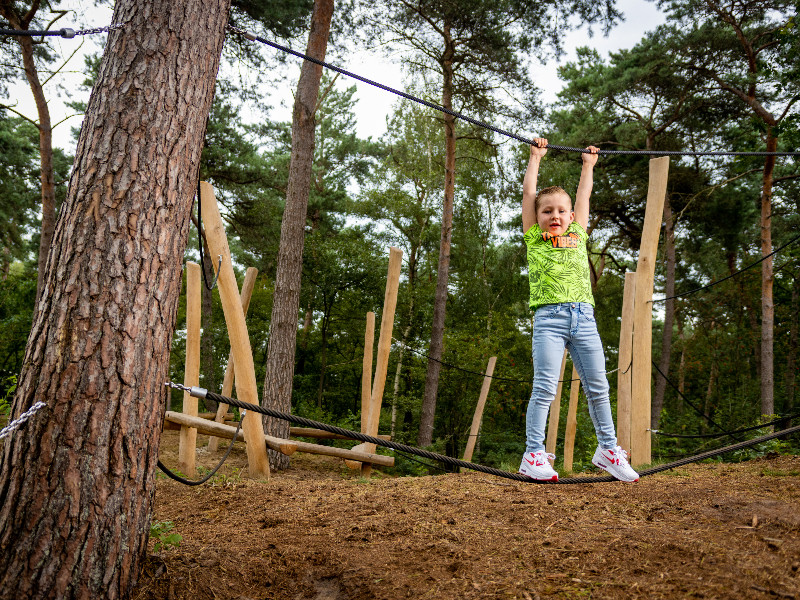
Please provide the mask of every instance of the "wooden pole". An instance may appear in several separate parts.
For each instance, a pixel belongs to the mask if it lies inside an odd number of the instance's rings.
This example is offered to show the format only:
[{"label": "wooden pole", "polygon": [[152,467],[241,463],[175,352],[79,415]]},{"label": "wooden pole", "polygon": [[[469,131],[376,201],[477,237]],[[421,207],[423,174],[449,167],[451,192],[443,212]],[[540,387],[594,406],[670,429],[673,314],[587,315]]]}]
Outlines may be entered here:
[{"label": "wooden pole", "polygon": [[362,366],[362,389],[361,398],[362,402],[361,423],[361,432],[366,434],[369,427],[369,415],[371,399],[373,351],[375,326],[375,312],[368,312],[366,316],[366,322],[364,344],[364,352]]},{"label": "wooden pole", "polygon": [[556,394],[553,401],[550,406],[548,428],[546,440],[546,452],[554,454],[556,449],[558,428],[560,415],[560,405],[563,386],[563,382],[567,356],[568,352],[565,348],[562,360]]},{"label": "wooden pole", "polygon": [[567,472],[572,472],[577,419],[577,407],[579,398],[580,384],[581,383],[575,366],[573,364],[568,413],[566,424],[564,451],[564,470]]},{"label": "wooden pole", "polygon": [[[240,294],[240,299],[244,316],[246,317],[254,288],[258,272],[256,268],[251,267],[247,269]],[[230,398],[233,390],[234,374],[234,361],[233,352],[230,351],[223,382],[222,395]],[[223,422],[229,406],[220,402],[217,409],[215,421],[219,422]],[[215,453],[218,450],[219,438],[215,436],[210,436],[208,444],[208,450]]]},{"label": "wooden pole", "polygon": [[[391,247],[390,252],[383,311],[378,344],[375,373],[371,391],[367,435],[376,435],[378,431],[381,405],[387,374],[393,327],[399,287],[399,281],[402,264],[402,250]],[[354,451],[362,451],[371,454],[375,452],[375,444],[365,443],[353,448]],[[361,475],[368,478],[371,473],[371,466],[368,462],[361,466]]]},{"label": "wooden pole", "polygon": [[471,462],[479,431],[486,400],[488,395],[496,362],[496,355],[489,359],[486,370],[478,402],[474,414],[469,436],[464,453],[463,460],[467,462]]},{"label": "wooden pole", "polygon": [[[212,186],[206,182],[201,182],[202,217],[206,224],[206,236],[212,256],[222,256],[222,267],[218,275],[218,288],[231,344],[231,351],[233,355],[235,385],[238,399],[244,402],[259,405],[252,352],[227,240]],[[270,472],[264,432],[259,414],[253,411],[247,411],[243,421],[244,436],[247,441],[248,469],[250,476],[256,478],[269,478]]]},{"label": "wooden pole", "polygon": [[625,277],[618,358],[618,366],[617,381],[618,385],[617,398],[617,432],[618,444],[625,449],[630,450],[631,446],[631,417],[632,361],[633,327],[636,276],[636,272],[626,272]]},{"label": "wooden pole", "polygon": [[[185,362],[184,385],[190,387],[199,385],[200,356],[201,302],[201,270],[198,264],[191,262],[187,262],[186,267],[187,284],[186,301],[186,353]],[[197,429],[193,427],[182,427],[180,432],[178,469],[192,478],[195,471]],[[184,392],[183,401],[183,413],[192,416],[198,416],[198,398],[191,396],[188,392]]]},{"label": "wooden pole", "polygon": [[634,467],[651,463],[651,436],[649,431],[651,416],[652,350],[652,301],[655,265],[657,254],[669,168],[669,157],[650,159],[648,196],[636,275],[634,310],[633,362],[632,369],[631,444],[631,462]]}]

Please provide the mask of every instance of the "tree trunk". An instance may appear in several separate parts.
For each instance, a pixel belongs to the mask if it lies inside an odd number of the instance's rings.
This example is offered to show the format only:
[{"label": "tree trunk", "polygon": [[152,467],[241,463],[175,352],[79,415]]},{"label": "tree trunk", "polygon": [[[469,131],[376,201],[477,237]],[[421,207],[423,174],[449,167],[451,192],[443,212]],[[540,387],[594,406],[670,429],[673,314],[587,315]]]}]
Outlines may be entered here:
[{"label": "tree trunk", "polygon": [[[443,345],[453,219],[455,178],[455,158],[456,144],[455,119],[452,115],[444,113],[446,154],[445,159],[445,184],[441,228],[440,249],[429,355],[421,414],[418,443],[422,447],[431,445],[433,438],[433,432]],[[442,107],[452,111],[454,42],[450,37],[450,26],[446,22],[443,32],[445,47],[442,63],[443,75],[443,84]]]},{"label": "tree trunk", "polygon": [[[786,371],[786,400],[784,406],[784,413],[791,414],[794,410],[794,405],[796,385],[796,369],[798,342],[798,315],[800,312],[800,276],[794,276],[792,281],[791,308],[789,347],[787,352]],[[784,426],[788,427],[792,424],[789,422]]]},{"label": "tree trunk", "polygon": [[[667,382],[665,377],[669,375],[674,317],[675,311],[675,299],[668,299],[665,303],[665,311],[661,355],[659,367],[664,377],[659,376],[656,381],[655,392],[652,403],[651,418],[651,429],[658,429],[663,406]],[[674,226],[669,198],[667,195],[664,204],[666,272],[665,287],[665,297],[670,298],[675,295],[675,272],[676,264]]]},{"label": "tree trunk", "polygon": [[[283,216],[271,320],[263,400],[263,406],[290,413],[298,321],[305,226],[314,151],[315,112],[322,70],[320,65],[304,61],[302,68],[293,112],[292,147],[286,205]],[[324,60],[333,12],[333,0],[315,0],[306,54],[319,60]],[[264,429],[267,434],[283,438],[289,438],[289,425],[287,421],[264,417]],[[271,468],[284,469],[290,464],[288,456],[269,450]]]},{"label": "tree trunk", "polygon": [[[52,243],[55,225],[55,186],[53,166],[52,129],[48,104],[39,78],[34,58],[34,45],[31,37],[21,36],[16,38],[20,46],[24,71],[36,105],[39,121],[37,125],[39,132],[41,199],[42,216],[38,259],[37,290],[37,301],[41,294],[48,252]],[[22,17],[17,14],[12,2],[3,1],[0,5],[0,14],[9,21],[10,26],[15,29],[27,30],[36,12],[35,8]]]},{"label": "tree trunk", "polygon": [[0,477],[0,598],[124,598],[135,585],[146,551],[151,519],[156,465],[169,365],[169,354],[181,284],[181,264],[186,243],[191,200],[196,186],[206,115],[210,110],[230,1],[118,0],[113,21],[127,23],[123,30],[110,35],[80,135],[72,177],[47,259],[44,281],[13,406],[15,417],[39,399],[48,404],[5,442]]},{"label": "tree trunk", "polygon": [[[770,256],[762,262],[761,337],[761,415],[774,415],[774,368],[773,364],[774,356],[773,350],[774,328],[773,275],[773,258]],[[762,186],[761,201],[761,244],[762,256],[766,256],[772,253],[771,221],[772,211],[771,201],[775,156],[768,156],[765,161]],[[775,152],[777,148],[777,138],[773,137],[771,127],[767,132],[766,151]]]}]

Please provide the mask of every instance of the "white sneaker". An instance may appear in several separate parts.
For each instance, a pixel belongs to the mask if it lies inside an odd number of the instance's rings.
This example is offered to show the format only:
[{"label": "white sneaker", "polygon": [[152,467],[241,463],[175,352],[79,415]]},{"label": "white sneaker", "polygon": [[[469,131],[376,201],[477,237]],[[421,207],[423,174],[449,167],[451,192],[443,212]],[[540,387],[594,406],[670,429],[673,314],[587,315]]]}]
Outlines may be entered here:
[{"label": "white sneaker", "polygon": [[522,474],[539,481],[558,481],[558,474],[552,467],[548,459],[554,460],[556,455],[543,451],[539,451],[535,453],[526,452],[523,456],[519,471]]},{"label": "white sneaker", "polygon": [[627,482],[635,482],[639,480],[639,474],[630,467],[627,458],[627,452],[619,446],[612,449],[602,449],[598,447],[592,459],[592,463],[596,466],[606,471],[619,480]]}]

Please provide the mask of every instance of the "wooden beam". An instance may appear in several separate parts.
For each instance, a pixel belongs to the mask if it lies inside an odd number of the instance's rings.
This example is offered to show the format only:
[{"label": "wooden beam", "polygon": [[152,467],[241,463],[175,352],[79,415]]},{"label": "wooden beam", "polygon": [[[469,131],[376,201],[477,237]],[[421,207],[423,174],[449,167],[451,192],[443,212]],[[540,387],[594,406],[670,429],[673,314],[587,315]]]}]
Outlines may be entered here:
[{"label": "wooden beam", "polygon": [[629,451],[631,447],[632,357],[634,304],[635,298],[636,272],[626,272],[624,286],[618,359],[617,388],[617,436],[619,445]]},{"label": "wooden beam", "polygon": [[394,466],[394,457],[375,454],[357,450],[358,446],[350,450],[298,441],[294,441],[297,445],[297,450],[301,452],[306,452],[315,454],[331,456],[360,462],[366,464],[374,464],[382,466]]},{"label": "wooden beam", "polygon": [[[184,385],[190,387],[199,385],[200,354],[201,308],[201,270],[198,264],[187,261],[186,268],[187,289],[186,294],[186,341]],[[197,428],[189,427],[183,427],[180,431],[178,469],[191,477],[195,473]],[[198,412],[198,399],[187,392],[183,394],[183,412],[188,415],[196,416]]]},{"label": "wooden beam", "polygon": [[[388,369],[388,365],[399,285],[400,274],[402,265],[402,250],[391,246],[389,256],[389,262],[378,347],[375,373],[371,393],[369,413],[367,422],[368,426],[366,433],[370,435],[376,435],[378,430],[381,406]],[[358,451],[370,454],[375,452],[375,444],[364,443],[358,446]],[[371,474],[371,465],[367,463],[361,466],[362,476],[367,477]]]},{"label": "wooden beam", "polygon": [[[218,437],[232,440],[237,427],[172,411],[165,412],[165,429],[170,429],[176,424],[182,426],[190,426],[196,429],[200,433],[204,435],[214,435]],[[298,442],[265,435],[265,446],[271,449],[286,455],[292,455],[298,448]],[[245,441],[245,435],[240,431],[235,441]],[[167,426],[168,422],[173,425]]]},{"label": "wooden beam", "polygon": [[[228,243],[212,186],[206,182],[201,182],[202,210],[202,217],[206,225],[206,237],[213,257],[222,256],[222,267],[218,274],[218,286],[234,359],[234,374],[237,397],[240,401],[260,405],[259,401],[251,347],[234,272]],[[269,478],[270,472],[264,432],[260,415],[253,411],[248,411],[243,422],[244,435],[247,441],[248,469],[250,476],[256,478]]]},{"label": "wooden beam", "polygon": [[494,356],[489,359],[486,370],[478,402],[474,414],[469,436],[464,453],[463,460],[467,462],[471,462],[479,431],[485,404],[491,384],[493,372],[495,367],[497,357]]},{"label": "wooden beam", "polygon": [[[240,294],[240,300],[244,316],[246,317],[258,273],[257,269],[251,267],[247,269]],[[233,390],[234,374],[234,359],[233,352],[231,349],[223,380],[222,395],[230,398]],[[229,408],[227,404],[219,403],[215,419],[218,422],[223,422]],[[215,436],[209,437],[208,448],[209,452],[216,452],[218,449],[218,440]]]},{"label": "wooden beam", "polygon": [[565,348],[560,369],[558,380],[557,390],[553,401],[550,406],[548,427],[546,441],[546,453],[555,454],[557,442],[557,437],[560,415],[560,406],[566,362],[568,352]]},{"label": "wooden beam", "polygon": [[649,160],[649,184],[644,223],[636,272],[636,279],[634,307],[634,322],[632,382],[631,435],[631,464],[635,467],[652,463],[650,424],[651,417],[652,351],[652,302],[655,266],[666,192],[669,167],[669,157],[662,157]]},{"label": "wooden beam", "polygon": [[573,364],[570,392],[570,397],[566,425],[564,451],[564,470],[569,473],[573,471],[574,446],[575,442],[577,418],[577,409],[579,397],[580,385],[581,383],[575,366]]},{"label": "wooden beam", "polygon": [[[347,436],[341,435],[318,429],[313,428],[295,427],[290,427],[290,435],[296,437],[307,437],[321,439],[354,439]],[[376,435],[375,437],[385,440],[390,440],[392,436],[383,434],[385,435]]]},{"label": "wooden beam", "polygon": [[362,402],[361,423],[361,432],[366,434],[369,428],[369,415],[371,399],[373,353],[375,326],[375,312],[368,312],[366,315],[366,321],[364,343],[364,352],[362,364],[362,387],[361,398]]}]

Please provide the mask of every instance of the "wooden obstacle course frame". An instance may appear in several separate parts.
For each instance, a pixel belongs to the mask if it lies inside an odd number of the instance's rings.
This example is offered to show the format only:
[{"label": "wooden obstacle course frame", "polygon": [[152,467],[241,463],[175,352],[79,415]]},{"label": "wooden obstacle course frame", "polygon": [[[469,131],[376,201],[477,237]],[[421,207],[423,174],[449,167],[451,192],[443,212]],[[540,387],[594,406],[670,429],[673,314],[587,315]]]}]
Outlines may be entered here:
[{"label": "wooden obstacle course frame", "polygon": [[485,405],[489,391],[497,358],[496,356],[492,356],[488,361],[480,394],[473,417],[469,436],[463,456],[464,462],[471,462],[475,446],[477,441]]}]

